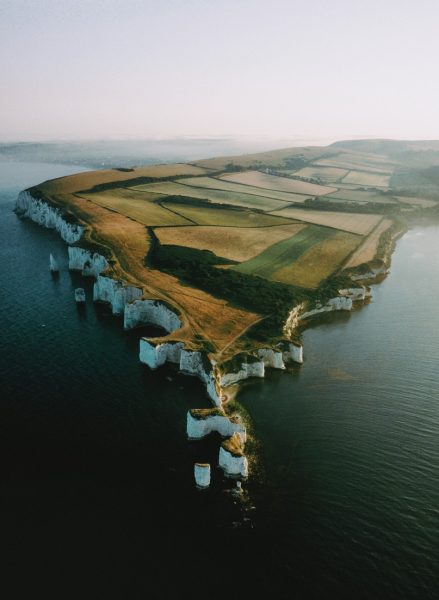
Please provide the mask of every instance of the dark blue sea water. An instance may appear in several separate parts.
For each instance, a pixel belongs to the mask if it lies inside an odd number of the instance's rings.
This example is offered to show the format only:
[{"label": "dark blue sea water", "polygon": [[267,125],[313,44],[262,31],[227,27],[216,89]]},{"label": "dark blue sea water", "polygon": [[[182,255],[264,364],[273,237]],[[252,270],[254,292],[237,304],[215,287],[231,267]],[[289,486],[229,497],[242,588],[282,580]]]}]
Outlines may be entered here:
[{"label": "dark blue sea water", "polygon": [[[415,227],[398,242],[390,276],[374,290],[374,301],[355,313],[331,318],[304,332],[306,363],[300,368],[246,384],[238,398],[251,419],[256,463],[243,502],[233,498],[219,472],[215,471],[212,490],[200,494],[193,489],[192,470],[194,460],[214,460],[218,450],[216,438],[204,444],[189,444],[185,438],[185,418],[188,407],[208,405],[201,383],[167,367],[153,373],[138,362],[138,339],[143,331],[124,333],[120,321],[90,302],[92,283],[68,272],[66,247],[55,234],[19,218],[12,212],[17,192],[29,185],[79,169],[50,164],[0,163],[0,304],[2,323],[0,350],[1,545],[5,548],[4,581],[14,585],[7,598],[21,598],[30,585],[34,594],[64,598],[175,598],[190,590],[193,596],[248,597],[256,592],[284,598],[436,598],[438,594],[439,513],[439,227]],[[81,284],[89,297],[84,311],[76,307],[72,291]],[[59,277],[52,278],[48,269],[49,251],[62,263]]]}]

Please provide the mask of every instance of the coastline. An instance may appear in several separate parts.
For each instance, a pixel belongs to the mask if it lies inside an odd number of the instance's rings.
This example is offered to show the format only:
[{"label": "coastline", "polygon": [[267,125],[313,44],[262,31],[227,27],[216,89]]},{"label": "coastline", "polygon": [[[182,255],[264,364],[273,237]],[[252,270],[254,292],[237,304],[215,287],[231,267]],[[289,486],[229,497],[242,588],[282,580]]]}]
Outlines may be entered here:
[{"label": "coastline", "polygon": [[[376,268],[369,269],[368,278],[357,278],[354,288],[340,291],[339,297],[330,299],[325,305],[317,304],[313,309],[306,311],[303,305],[293,307],[284,326],[285,339],[270,345],[256,344],[246,352],[241,352],[221,362],[209,357],[209,353],[190,347],[178,339],[178,331],[183,324],[178,315],[162,301],[145,297],[144,291],[126,281],[114,279],[112,252],[109,248],[103,255],[96,251],[101,247],[89,242],[93,235],[86,223],[79,224],[65,215],[57,206],[41,197],[34,197],[30,189],[19,193],[16,208],[17,214],[27,217],[44,227],[56,230],[68,246],[69,260],[69,269],[79,271],[86,277],[95,277],[93,300],[110,304],[114,315],[123,315],[125,331],[147,324],[159,325],[169,334],[163,338],[141,338],[139,360],[154,370],[166,362],[177,363],[180,372],[198,377],[205,385],[207,393],[216,409],[196,415],[197,409],[191,409],[187,416],[187,434],[189,439],[201,439],[213,431],[220,434],[224,440],[220,447],[220,464],[226,476],[242,479],[248,478],[248,462],[244,452],[244,446],[247,440],[247,428],[242,421],[241,411],[237,408],[240,382],[253,378],[264,378],[266,368],[283,369],[290,363],[303,364],[303,348],[299,340],[303,331],[321,315],[341,310],[350,311],[369,297],[367,285],[372,282],[376,283],[386,277],[397,238],[393,236],[386,246],[383,259]],[[221,415],[215,412],[219,407]],[[234,439],[233,450],[230,441]],[[403,235],[404,229],[397,234]]]}]

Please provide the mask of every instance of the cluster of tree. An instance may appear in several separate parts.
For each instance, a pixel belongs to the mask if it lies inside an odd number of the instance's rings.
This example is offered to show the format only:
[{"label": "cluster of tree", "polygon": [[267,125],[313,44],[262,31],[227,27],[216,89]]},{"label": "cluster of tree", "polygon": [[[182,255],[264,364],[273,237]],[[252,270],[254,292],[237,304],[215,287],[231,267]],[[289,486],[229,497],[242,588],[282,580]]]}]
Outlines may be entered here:
[{"label": "cluster of tree", "polygon": [[281,335],[284,324],[292,307],[306,300],[325,302],[338,294],[338,290],[352,284],[348,276],[342,274],[329,278],[322,283],[317,290],[307,290],[282,283],[267,280],[257,276],[242,273],[229,269],[217,268],[217,265],[233,264],[233,261],[218,257],[210,251],[196,249],[173,245],[162,245],[155,239],[148,256],[148,262],[157,268],[176,276],[181,280],[206,291],[217,297],[222,298],[238,306],[265,316],[264,320],[250,330],[249,335],[255,339],[265,339],[269,336]]},{"label": "cluster of tree", "polygon": [[241,273],[233,270],[217,268],[216,265],[233,263],[230,260],[220,258],[210,251],[171,245],[162,245],[156,242],[152,247],[148,256],[148,260],[152,265],[176,276],[180,279],[208,292],[217,297],[222,298],[240,307],[257,313],[267,317],[264,321],[264,328],[271,332],[279,332],[285,321],[292,306],[305,299],[309,296],[307,292],[286,284],[271,282],[260,277]]}]

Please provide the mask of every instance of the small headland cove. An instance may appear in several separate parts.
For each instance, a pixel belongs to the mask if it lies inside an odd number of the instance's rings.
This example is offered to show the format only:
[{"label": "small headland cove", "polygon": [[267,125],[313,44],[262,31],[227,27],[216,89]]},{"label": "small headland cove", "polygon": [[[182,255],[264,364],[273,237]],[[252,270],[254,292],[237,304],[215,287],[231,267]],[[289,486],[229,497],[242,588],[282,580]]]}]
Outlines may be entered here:
[{"label": "small headland cove", "polygon": [[[297,148],[250,155],[204,160],[192,163],[92,171],[47,181],[20,192],[16,204],[16,213],[58,233],[68,245],[69,269],[94,279],[93,301],[110,305],[112,314],[122,317],[125,331],[152,325],[164,332],[161,336],[140,338],[139,359],[152,370],[172,362],[183,372],[201,379],[213,408],[193,408],[187,413],[187,437],[194,441],[216,433],[222,437],[217,463],[227,477],[245,480],[249,475],[245,446],[249,432],[234,401],[237,383],[252,378],[263,378],[267,368],[283,370],[291,364],[303,364],[302,332],[309,324],[327,313],[352,310],[371,298],[371,285],[386,276],[395,242],[413,220],[433,218],[438,214],[435,167],[418,168],[411,179],[406,154],[414,153],[410,143],[378,142],[342,142],[326,147]],[[211,464],[194,463],[194,475],[197,486],[202,490],[210,485]],[[78,287],[75,298],[82,304],[86,292]],[[51,271],[56,271],[56,257],[50,256]]]}]

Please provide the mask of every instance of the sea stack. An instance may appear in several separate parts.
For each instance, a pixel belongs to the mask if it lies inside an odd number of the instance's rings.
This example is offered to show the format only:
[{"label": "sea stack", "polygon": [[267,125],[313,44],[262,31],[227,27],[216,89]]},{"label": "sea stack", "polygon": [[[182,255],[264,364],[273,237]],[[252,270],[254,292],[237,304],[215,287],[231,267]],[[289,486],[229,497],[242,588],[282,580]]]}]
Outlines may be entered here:
[{"label": "sea stack", "polygon": [[195,480],[196,484],[199,489],[207,489],[210,484],[211,473],[210,464],[199,463],[195,463],[194,468],[194,472]]},{"label": "sea stack", "polygon": [[76,303],[81,304],[85,303],[86,299],[85,292],[83,288],[78,288],[76,289],[75,290],[75,299]]},{"label": "sea stack", "polygon": [[59,267],[57,262],[53,255],[50,252],[49,261],[49,266],[50,270],[52,273],[56,273],[59,272]]}]

